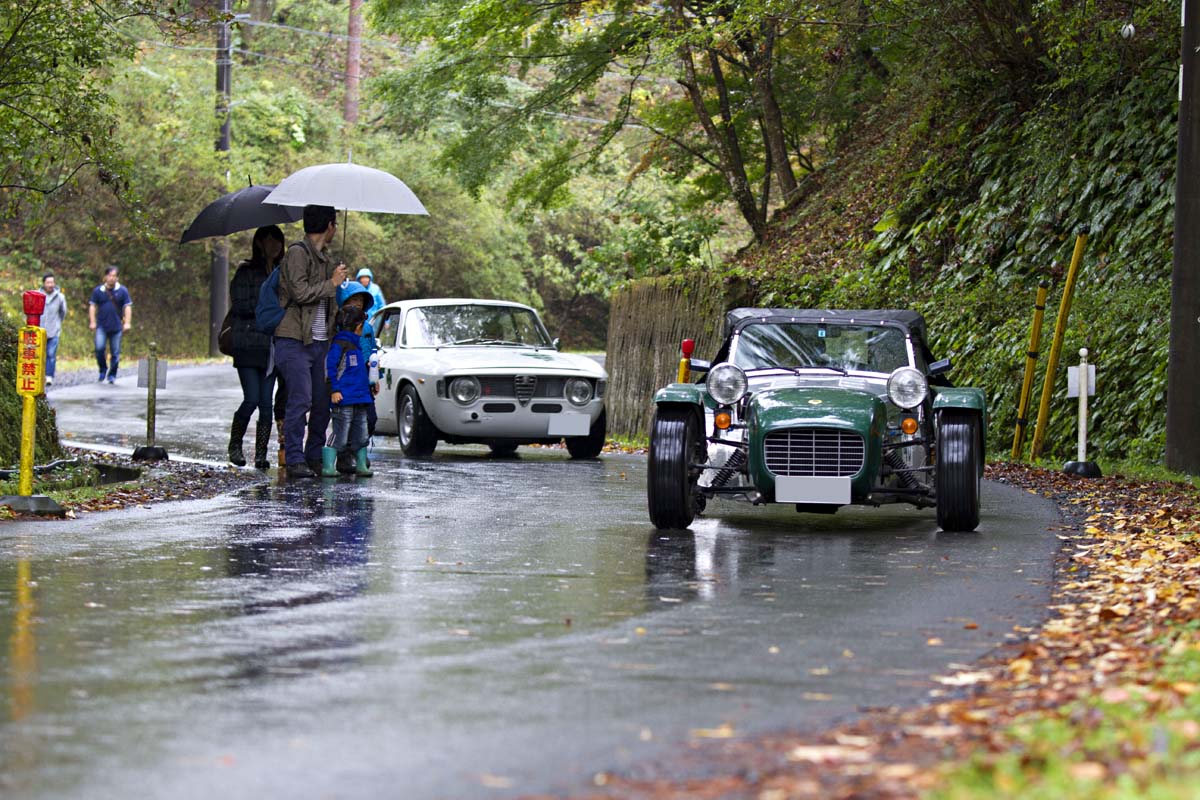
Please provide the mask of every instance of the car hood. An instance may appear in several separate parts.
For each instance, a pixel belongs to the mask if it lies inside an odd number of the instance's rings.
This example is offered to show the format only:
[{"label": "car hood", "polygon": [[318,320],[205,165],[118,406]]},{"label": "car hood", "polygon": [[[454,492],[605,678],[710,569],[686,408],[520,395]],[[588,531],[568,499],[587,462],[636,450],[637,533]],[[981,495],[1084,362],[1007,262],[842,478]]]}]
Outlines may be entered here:
[{"label": "car hood", "polygon": [[876,395],[862,391],[827,388],[785,388],[758,392],[750,398],[750,416],[755,427],[762,433],[777,429],[800,427],[811,427],[853,429],[865,436],[871,433],[882,435],[886,422],[886,406]]},{"label": "car hood", "polygon": [[588,357],[545,349],[494,346],[456,346],[439,348],[423,348],[415,351],[433,360],[447,373],[462,374],[557,374],[570,373],[592,378],[607,378],[607,373],[597,361]]}]

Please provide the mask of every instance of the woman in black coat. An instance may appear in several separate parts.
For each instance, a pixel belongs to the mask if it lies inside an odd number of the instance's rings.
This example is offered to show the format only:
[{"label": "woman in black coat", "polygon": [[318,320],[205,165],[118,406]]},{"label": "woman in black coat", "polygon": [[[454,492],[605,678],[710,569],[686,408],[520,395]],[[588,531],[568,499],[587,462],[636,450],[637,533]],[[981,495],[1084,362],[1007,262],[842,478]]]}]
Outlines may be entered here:
[{"label": "woman in black coat", "polygon": [[255,324],[255,312],[262,284],[280,261],[285,250],[285,239],[279,227],[273,225],[258,228],[253,238],[251,259],[240,263],[230,286],[232,322],[231,328],[233,360],[243,392],[243,401],[234,414],[228,448],[228,461],[240,467],[246,463],[242,448],[242,441],[254,411],[258,410],[256,429],[254,466],[259,469],[268,469],[267,450],[272,429],[272,394],[275,378],[271,368],[271,336],[258,330]]}]

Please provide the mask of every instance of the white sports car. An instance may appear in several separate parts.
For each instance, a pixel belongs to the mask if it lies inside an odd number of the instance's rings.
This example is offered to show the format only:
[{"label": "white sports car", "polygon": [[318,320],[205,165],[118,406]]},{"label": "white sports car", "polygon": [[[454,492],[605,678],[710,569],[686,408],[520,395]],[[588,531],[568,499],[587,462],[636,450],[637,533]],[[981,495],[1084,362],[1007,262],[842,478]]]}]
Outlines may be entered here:
[{"label": "white sports car", "polygon": [[379,432],[398,434],[405,455],[430,455],[438,442],[487,444],[496,454],[511,454],[520,444],[564,442],[573,458],[594,458],[605,443],[606,425],[604,402],[607,374],[597,362],[587,357],[560,353],[533,308],[516,303],[475,299],[428,299],[396,302],[381,309],[372,319],[378,343],[381,389],[376,401]]}]

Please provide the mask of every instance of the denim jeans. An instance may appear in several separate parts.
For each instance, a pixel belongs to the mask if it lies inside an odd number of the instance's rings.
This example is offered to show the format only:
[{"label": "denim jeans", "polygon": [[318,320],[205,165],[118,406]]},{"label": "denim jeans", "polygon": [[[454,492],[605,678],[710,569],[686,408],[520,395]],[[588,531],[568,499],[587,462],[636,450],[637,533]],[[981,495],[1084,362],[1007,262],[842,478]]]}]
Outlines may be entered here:
[{"label": "denim jeans", "polygon": [[335,405],[332,410],[332,428],[328,446],[342,453],[353,454],[368,445],[368,410],[371,404]]},{"label": "denim jeans", "polygon": [[243,400],[234,415],[248,422],[257,408],[260,421],[270,421],[272,413],[272,396],[275,380],[275,372],[267,375],[265,369],[241,367],[236,369],[243,394]]},{"label": "denim jeans", "polygon": [[[287,386],[287,402],[284,419],[284,443],[287,463],[292,465],[306,462],[320,462],[330,415],[329,391],[325,379],[325,360],[328,350],[328,342],[315,341],[307,346],[297,339],[275,338],[275,364]],[[307,439],[305,419],[307,414]]]},{"label": "denim jeans", "polygon": [[56,357],[59,341],[59,337],[47,337],[46,342],[45,373],[47,378],[54,378],[56,367]]},{"label": "denim jeans", "polygon": [[[122,331],[111,333],[98,326],[95,331],[95,353],[101,381],[106,378],[115,379],[119,362]],[[105,351],[106,345],[111,353],[111,363],[106,363]]]}]

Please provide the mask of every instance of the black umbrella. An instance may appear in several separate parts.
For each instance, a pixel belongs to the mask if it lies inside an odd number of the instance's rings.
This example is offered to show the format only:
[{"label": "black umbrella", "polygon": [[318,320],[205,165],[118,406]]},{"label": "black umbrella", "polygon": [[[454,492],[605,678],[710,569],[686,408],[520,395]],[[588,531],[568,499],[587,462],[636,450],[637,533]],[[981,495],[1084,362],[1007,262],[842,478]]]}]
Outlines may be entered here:
[{"label": "black umbrella", "polygon": [[226,235],[267,225],[295,222],[302,218],[303,207],[278,205],[261,202],[274,189],[274,185],[252,185],[239,190],[226,194],[211,203],[202,210],[183,234],[180,244],[208,237]]}]

